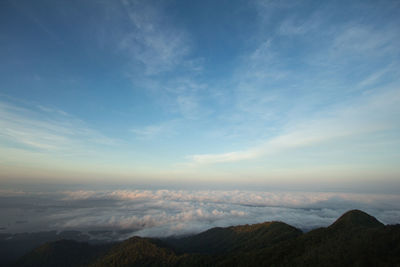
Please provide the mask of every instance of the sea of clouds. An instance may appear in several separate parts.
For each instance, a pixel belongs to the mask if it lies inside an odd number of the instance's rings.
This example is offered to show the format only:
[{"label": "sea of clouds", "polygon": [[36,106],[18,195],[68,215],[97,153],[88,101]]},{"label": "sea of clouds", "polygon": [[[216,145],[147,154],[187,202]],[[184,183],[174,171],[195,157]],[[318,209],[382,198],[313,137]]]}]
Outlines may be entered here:
[{"label": "sea of clouds", "polygon": [[164,237],[174,235],[183,235],[195,233],[217,226],[223,227],[233,225],[258,223],[266,221],[282,221],[306,231],[314,228],[330,225],[343,213],[351,209],[362,209],[386,224],[393,224],[400,223],[400,195],[311,192],[270,192],[248,191],[194,190],[121,190],[99,191],[61,191],[49,193],[0,190],[0,232],[32,232],[50,230],[111,231],[119,232],[113,238],[121,239],[131,235]]}]

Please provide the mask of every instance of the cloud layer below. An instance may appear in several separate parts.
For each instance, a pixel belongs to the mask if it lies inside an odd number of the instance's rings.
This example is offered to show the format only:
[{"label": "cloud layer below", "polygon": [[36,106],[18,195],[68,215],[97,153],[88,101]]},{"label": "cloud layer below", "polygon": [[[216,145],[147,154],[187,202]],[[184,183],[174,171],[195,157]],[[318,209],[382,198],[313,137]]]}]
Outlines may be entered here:
[{"label": "cloud layer below", "polygon": [[390,195],[333,193],[232,191],[212,191],[208,190],[200,191],[178,190],[115,190],[113,191],[68,191],[53,193],[31,193],[20,191],[0,191],[0,208],[2,215],[0,221],[0,228],[2,232],[32,232],[52,229],[59,230],[70,230],[93,231],[99,230],[115,231],[113,238],[125,238],[132,235],[161,237],[166,236],[196,233],[214,227],[258,223],[266,221],[282,221],[304,230],[308,230],[333,223],[341,214],[350,209],[361,209],[375,216],[385,224],[400,223],[400,195]]}]

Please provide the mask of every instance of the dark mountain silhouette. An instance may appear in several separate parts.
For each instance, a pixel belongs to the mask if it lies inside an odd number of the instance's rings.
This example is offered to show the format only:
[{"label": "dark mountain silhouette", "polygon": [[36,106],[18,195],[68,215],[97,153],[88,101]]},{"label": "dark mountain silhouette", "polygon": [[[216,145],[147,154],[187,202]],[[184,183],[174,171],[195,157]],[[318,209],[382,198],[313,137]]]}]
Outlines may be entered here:
[{"label": "dark mountain silhouette", "polygon": [[344,228],[365,227],[380,227],[385,226],[374,217],[362,211],[358,210],[352,210],[347,212],[337,219],[330,227],[331,228],[341,229]]},{"label": "dark mountain silhouette", "polygon": [[134,237],[116,244],[99,246],[71,241],[61,241],[48,243],[34,250],[20,259],[14,266],[168,266],[400,266],[400,225],[393,225],[385,226],[373,217],[359,210],[354,210],[346,213],[329,227],[316,229],[307,233],[303,233],[299,230],[282,222],[270,222],[251,225],[235,226],[224,228],[214,228],[196,235],[180,238],[157,239]]},{"label": "dark mountain silhouette", "polygon": [[57,266],[61,267],[74,266],[82,266],[90,263],[99,257],[103,256],[112,246],[112,244],[92,245],[85,243],[72,240],[58,240],[60,241],[50,242],[45,244],[35,249],[20,260],[17,266]]},{"label": "dark mountain silhouette", "polygon": [[31,233],[27,232],[23,233],[0,233],[0,266],[9,266],[13,262],[27,253],[40,246],[48,242],[54,242],[60,240],[73,240],[81,242],[88,242],[91,244],[98,244],[105,243],[104,239],[95,239],[98,237],[102,237],[101,233],[95,236],[91,240],[90,236],[80,231],[42,231],[40,232],[35,232]]},{"label": "dark mountain silhouette", "polygon": [[91,266],[130,266],[134,265],[139,266],[171,266],[177,264],[178,258],[174,252],[170,248],[164,247],[158,240],[154,240],[147,238],[133,237],[116,245],[109,250],[106,255],[95,261]]}]

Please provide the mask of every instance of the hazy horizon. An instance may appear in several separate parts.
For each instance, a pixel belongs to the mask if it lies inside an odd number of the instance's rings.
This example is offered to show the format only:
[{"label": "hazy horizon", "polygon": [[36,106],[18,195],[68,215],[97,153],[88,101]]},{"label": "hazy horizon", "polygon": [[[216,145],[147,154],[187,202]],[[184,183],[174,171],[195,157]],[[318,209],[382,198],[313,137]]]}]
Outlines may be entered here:
[{"label": "hazy horizon", "polygon": [[340,215],[352,209],[360,209],[372,215],[385,224],[397,224],[400,216],[400,210],[398,206],[400,196],[395,194],[369,194],[321,192],[278,192],[234,190],[126,190],[64,190],[35,192],[4,190],[0,191],[1,207],[3,216],[0,220],[0,233],[19,233],[49,231],[81,231],[94,239],[123,239],[132,236],[160,237],[177,236],[197,233],[215,227],[260,223],[268,221],[281,221],[294,226],[304,231],[308,231],[320,227],[326,227],[333,223]]}]

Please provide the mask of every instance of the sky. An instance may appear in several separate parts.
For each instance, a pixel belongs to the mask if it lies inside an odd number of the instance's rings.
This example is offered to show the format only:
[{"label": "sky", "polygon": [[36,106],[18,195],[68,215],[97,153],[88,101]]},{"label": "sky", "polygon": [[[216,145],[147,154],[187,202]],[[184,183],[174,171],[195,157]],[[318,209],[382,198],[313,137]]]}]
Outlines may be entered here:
[{"label": "sky", "polygon": [[177,188],[239,190],[259,189],[358,192],[400,195],[400,1],[186,1],[182,0],[152,1],[123,0],[119,1],[3,0],[0,4],[0,182],[4,190],[14,190],[16,186],[53,184],[85,184],[105,188],[116,185],[137,188]]}]

